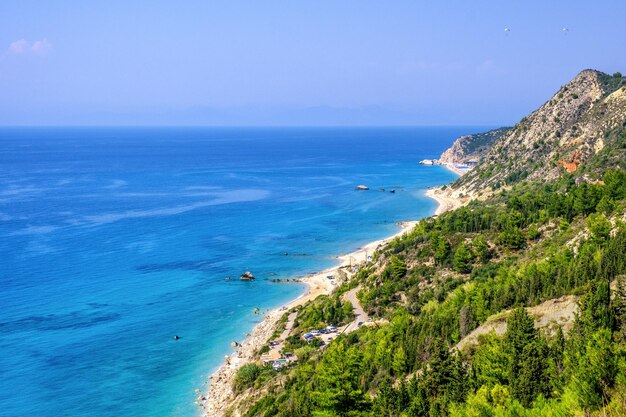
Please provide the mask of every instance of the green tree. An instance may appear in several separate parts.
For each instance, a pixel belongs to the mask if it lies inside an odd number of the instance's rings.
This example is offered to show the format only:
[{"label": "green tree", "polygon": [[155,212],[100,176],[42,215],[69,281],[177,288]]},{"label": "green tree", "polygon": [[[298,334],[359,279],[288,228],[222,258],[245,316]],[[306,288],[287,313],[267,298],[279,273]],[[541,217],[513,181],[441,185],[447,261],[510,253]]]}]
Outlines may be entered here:
[{"label": "green tree", "polygon": [[511,390],[514,398],[518,400],[525,406],[529,406],[538,394],[549,394],[547,357],[548,353],[546,342],[534,327],[534,322],[523,307],[514,310],[509,319],[505,339],[506,346],[510,356],[509,375]]},{"label": "green tree", "polygon": [[450,253],[450,243],[444,238],[440,238],[435,251],[435,259],[436,263],[440,265],[444,264],[448,257]]},{"label": "green tree", "polygon": [[579,301],[579,311],[573,328],[574,338],[585,339],[591,333],[600,328],[611,328],[613,324],[613,313],[611,310],[611,301],[610,288],[608,280],[592,280],[587,284],[585,292]]},{"label": "green tree", "polygon": [[497,384],[508,385],[508,377],[510,365],[510,357],[505,350],[503,338],[499,337],[494,334],[489,334],[481,337],[481,342],[474,355],[472,366],[474,386],[479,387],[484,385],[493,386]]},{"label": "green tree", "polygon": [[587,225],[592,233],[593,237],[599,240],[604,240],[608,239],[611,229],[611,224],[607,218],[602,214],[598,213],[594,213],[589,215],[587,219]]},{"label": "green tree", "polygon": [[564,333],[563,332],[562,327],[559,326],[556,333],[550,342],[549,349],[549,356],[550,360],[549,367],[549,374],[553,390],[561,389],[563,382],[565,343]]},{"label": "green tree", "polygon": [[396,350],[394,354],[392,362],[392,366],[394,373],[394,375],[398,376],[402,376],[406,373],[407,369],[407,356],[404,348],[400,345]]},{"label": "green tree", "polygon": [[539,393],[546,397],[550,394],[550,388],[547,362],[548,352],[547,346],[543,337],[539,337],[525,345],[519,359],[519,366],[517,369],[517,374],[513,376],[511,385],[513,396],[521,402],[524,406],[529,407]]},{"label": "green tree", "polygon": [[604,404],[608,403],[609,399],[610,389],[613,385],[617,371],[616,355],[612,343],[610,330],[603,329],[596,332],[586,344],[583,357],[578,362],[578,366],[573,375],[572,381],[574,389],[578,396],[580,405],[585,408],[591,409],[595,409]]},{"label": "green tree", "polygon": [[344,319],[346,318],[350,318],[353,316],[353,312],[354,308],[351,302],[350,301],[346,301],[342,306],[342,312]]},{"label": "green tree", "polygon": [[507,228],[499,234],[497,239],[498,243],[507,248],[517,250],[523,248],[525,245],[525,239],[524,235],[521,230],[517,226],[512,228]]},{"label": "green tree", "polygon": [[346,415],[351,410],[359,408],[365,399],[359,383],[360,373],[362,365],[362,354],[355,345],[346,349],[342,340],[331,344],[316,369],[316,377],[314,383],[315,389],[311,394],[312,401],[322,410],[336,413],[340,415]]},{"label": "green tree", "polygon": [[455,271],[462,273],[467,273],[471,271],[471,265],[474,257],[471,251],[466,243],[461,243],[457,249],[454,254],[453,261],[453,266]]},{"label": "green tree", "polygon": [[481,263],[486,263],[489,259],[489,248],[486,237],[482,233],[473,238],[472,243],[472,249],[475,254],[477,258]]},{"label": "green tree", "polygon": [[234,381],[234,389],[236,392],[240,392],[249,387],[253,385],[256,380],[260,375],[263,369],[257,365],[253,363],[243,365],[237,372]]},{"label": "green tree", "polygon": [[612,214],[616,207],[617,206],[614,200],[610,196],[606,195],[604,195],[601,199],[596,207],[597,211],[606,215],[608,215]]},{"label": "green tree", "polygon": [[391,255],[390,264],[395,278],[400,278],[404,277],[407,271],[407,268],[405,262],[401,259],[394,255]]}]

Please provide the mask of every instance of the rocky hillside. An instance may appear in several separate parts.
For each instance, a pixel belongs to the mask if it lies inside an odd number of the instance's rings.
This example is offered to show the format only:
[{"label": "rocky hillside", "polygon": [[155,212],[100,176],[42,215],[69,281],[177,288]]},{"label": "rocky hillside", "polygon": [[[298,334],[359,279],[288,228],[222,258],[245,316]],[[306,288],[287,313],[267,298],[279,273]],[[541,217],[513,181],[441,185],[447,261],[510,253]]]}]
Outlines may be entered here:
[{"label": "rocky hillside", "polygon": [[526,179],[553,180],[567,173],[592,181],[596,178],[601,169],[623,162],[626,149],[626,79],[619,72],[612,76],[593,70],[584,70],[562,88],[547,102],[500,137],[475,169],[455,182],[452,187],[460,192],[469,193],[495,189]]},{"label": "rocky hillside", "polygon": [[487,154],[492,146],[498,139],[511,130],[509,126],[482,133],[466,135],[462,136],[455,140],[452,146],[443,153],[440,158],[440,162],[444,164],[465,164],[480,161],[485,154]]}]

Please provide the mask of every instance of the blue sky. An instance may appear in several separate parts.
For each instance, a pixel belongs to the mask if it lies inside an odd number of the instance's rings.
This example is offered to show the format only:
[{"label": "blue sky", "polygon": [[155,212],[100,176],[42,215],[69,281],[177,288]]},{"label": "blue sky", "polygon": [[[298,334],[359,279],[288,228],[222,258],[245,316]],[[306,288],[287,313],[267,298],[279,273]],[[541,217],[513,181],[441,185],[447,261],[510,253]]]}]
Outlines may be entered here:
[{"label": "blue sky", "polygon": [[368,0],[316,1],[73,1],[19,1],[0,2],[0,125],[199,125],[510,125],[548,99],[550,95],[584,68],[594,68],[607,72],[626,71],[626,1],[577,1],[372,1]]}]

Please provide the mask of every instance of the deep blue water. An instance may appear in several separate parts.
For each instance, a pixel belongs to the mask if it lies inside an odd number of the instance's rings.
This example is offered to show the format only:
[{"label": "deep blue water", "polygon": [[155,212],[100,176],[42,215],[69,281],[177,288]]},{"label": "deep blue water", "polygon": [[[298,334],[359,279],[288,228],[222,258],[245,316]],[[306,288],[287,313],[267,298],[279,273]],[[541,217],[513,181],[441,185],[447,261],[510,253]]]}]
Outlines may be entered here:
[{"label": "deep blue water", "polygon": [[[427,187],[449,182],[455,175],[442,168],[418,166],[419,159],[437,157],[457,136],[477,129],[459,128],[282,129],[66,128],[0,129],[0,415],[13,416],[195,416],[194,393],[230,351],[229,341],[242,339],[258,320],[251,309],[277,307],[304,291],[298,284],[276,284],[264,279],[274,274],[284,278],[328,268],[336,262],[334,255],[354,250],[364,243],[394,233],[397,221],[424,217],[432,212],[436,204],[422,195]],[[254,282],[224,281],[224,276],[237,276],[249,269],[259,278]],[[357,184],[369,184],[371,191],[355,192]],[[377,191],[380,187],[398,189],[395,194]],[[171,340],[174,333],[183,337],[178,341]]]}]

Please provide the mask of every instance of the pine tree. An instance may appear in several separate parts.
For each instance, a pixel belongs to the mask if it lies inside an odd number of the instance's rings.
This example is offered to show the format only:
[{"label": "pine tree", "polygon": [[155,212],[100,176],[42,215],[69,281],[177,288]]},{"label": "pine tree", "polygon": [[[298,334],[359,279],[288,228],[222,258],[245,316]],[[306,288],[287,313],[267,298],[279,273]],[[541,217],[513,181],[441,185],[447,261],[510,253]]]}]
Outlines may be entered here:
[{"label": "pine tree", "polygon": [[455,271],[462,273],[467,273],[471,271],[471,264],[474,257],[468,246],[463,242],[457,249],[454,254],[453,261],[453,266]]},{"label": "pine tree", "polygon": [[399,346],[396,350],[393,357],[392,364],[394,375],[398,376],[402,376],[405,374],[407,367],[407,357],[405,352],[402,346]]},{"label": "pine tree", "polygon": [[574,372],[572,379],[574,389],[578,396],[579,402],[581,406],[587,409],[595,409],[604,404],[609,402],[610,389],[613,385],[617,371],[617,365],[615,351],[612,343],[610,330],[606,329],[602,329],[593,334],[585,347],[583,357],[578,361],[578,365]]},{"label": "pine tree", "polygon": [[334,412],[344,416],[349,410],[358,409],[364,400],[364,395],[360,387],[359,381],[362,364],[362,356],[356,347],[345,348],[342,340],[330,345],[317,369],[315,381],[315,390],[311,394],[312,399],[321,409]]},{"label": "pine tree", "polygon": [[450,245],[448,241],[444,238],[440,238],[435,251],[435,259],[436,263],[440,265],[444,264],[448,257],[450,253]]},{"label": "pine tree", "polygon": [[529,407],[539,393],[545,397],[549,396],[550,392],[549,377],[547,363],[548,350],[544,337],[538,337],[523,347],[522,353],[519,358],[517,373],[512,379],[511,389],[515,398],[519,400],[522,405]]},{"label": "pine tree", "polygon": [[509,378],[513,397],[525,406],[529,406],[538,394],[542,394],[547,396],[549,393],[547,357],[548,353],[545,341],[534,327],[534,322],[524,308],[517,308],[513,313],[508,322],[507,331],[505,335],[505,344],[510,356]]},{"label": "pine tree", "polygon": [[472,249],[476,256],[479,261],[483,263],[487,262],[489,258],[489,247],[486,239],[484,235],[480,234],[475,237],[472,241]]},{"label": "pine tree", "polygon": [[550,342],[549,349],[549,359],[550,357],[549,372],[552,389],[556,390],[560,389],[563,384],[563,373],[565,368],[564,364],[565,342],[564,334],[562,329],[560,326]]}]

